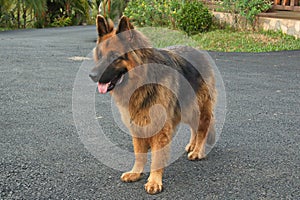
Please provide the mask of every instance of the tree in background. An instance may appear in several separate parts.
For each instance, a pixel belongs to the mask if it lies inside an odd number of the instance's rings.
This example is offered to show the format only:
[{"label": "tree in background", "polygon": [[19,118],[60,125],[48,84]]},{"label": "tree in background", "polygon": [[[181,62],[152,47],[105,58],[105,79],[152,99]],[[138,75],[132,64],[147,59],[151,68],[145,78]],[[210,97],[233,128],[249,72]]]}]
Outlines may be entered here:
[{"label": "tree in background", "polygon": [[[115,21],[116,21],[122,16],[126,6],[127,6],[127,3],[131,0],[111,0],[111,6],[110,13],[107,13],[108,17]],[[108,1],[106,0],[93,0],[92,3],[93,4],[92,19],[94,20],[97,14],[99,14],[99,8],[99,7],[101,3],[104,4]],[[103,15],[103,8],[101,8],[102,12],[100,14]]]},{"label": "tree in background", "polygon": [[0,0],[0,27],[13,27],[14,24],[16,19],[15,18],[13,10],[13,3],[12,1],[4,0]]},{"label": "tree in background", "polygon": [[[30,27],[40,28],[52,26],[59,26],[78,25],[86,23],[94,23],[96,17],[98,13],[98,10],[100,3],[105,0],[0,0],[0,28],[8,29],[23,28],[32,28]],[[122,14],[129,0],[111,0],[111,11],[108,16],[113,19],[117,20]]]},{"label": "tree in background", "polygon": [[34,27],[41,28],[47,26],[55,26],[76,25],[80,24],[85,23],[89,20],[90,16],[90,12],[92,7],[92,0],[0,0],[0,27],[7,28],[21,28]]},{"label": "tree in background", "polygon": [[[30,20],[30,22],[35,21],[44,16],[47,9],[46,2],[46,0],[17,0],[20,7],[23,7],[21,8],[23,15],[22,14],[23,22],[23,28],[26,28],[27,24],[27,20],[28,16],[31,17]],[[18,25],[20,22],[21,21],[18,21]]]},{"label": "tree in background", "polygon": [[90,11],[92,7],[92,1],[88,0],[47,0],[48,14],[47,12],[48,20],[49,24],[55,26],[77,25],[85,23],[89,20],[90,16]]}]

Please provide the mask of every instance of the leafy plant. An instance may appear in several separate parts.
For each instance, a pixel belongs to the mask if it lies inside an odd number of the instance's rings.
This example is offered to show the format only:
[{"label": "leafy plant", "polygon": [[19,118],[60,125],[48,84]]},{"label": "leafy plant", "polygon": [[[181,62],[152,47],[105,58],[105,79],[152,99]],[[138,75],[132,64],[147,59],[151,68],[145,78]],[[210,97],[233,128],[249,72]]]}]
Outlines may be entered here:
[{"label": "leafy plant", "polygon": [[235,14],[239,14],[244,17],[245,17],[248,22],[254,27],[257,15],[268,10],[272,7],[272,4],[270,0],[223,0],[222,5],[223,6],[228,10]]},{"label": "leafy plant", "polygon": [[[0,0],[0,27],[17,28],[25,28],[32,27],[43,28],[43,27],[59,25],[59,26],[74,25],[85,23],[89,20],[90,16],[90,9],[92,5],[91,0],[27,0]],[[70,25],[69,23],[69,19],[73,19]]]},{"label": "leafy plant", "polygon": [[203,32],[208,31],[212,24],[212,15],[209,11],[208,8],[203,5],[203,3],[196,0],[186,3],[182,4],[182,6],[178,13],[175,17],[177,24],[179,28],[180,29],[184,31],[189,35],[195,34],[199,32]]},{"label": "leafy plant", "polygon": [[55,27],[59,27],[70,26],[72,23],[72,19],[69,17],[68,17],[62,16],[64,17],[59,17],[54,19],[54,21],[51,25]]},{"label": "leafy plant", "polygon": [[136,25],[141,26],[164,26],[169,24],[168,17],[168,10],[167,12],[168,5],[166,0],[131,0],[125,9],[124,14],[133,19]]},{"label": "leafy plant", "polygon": [[208,30],[212,23],[212,16],[209,12],[207,8],[200,2],[196,0],[182,1],[184,0],[131,0],[128,4],[125,10],[124,14],[130,17],[139,26],[166,26],[174,28],[178,28],[186,32],[190,35],[195,33],[204,31]]}]

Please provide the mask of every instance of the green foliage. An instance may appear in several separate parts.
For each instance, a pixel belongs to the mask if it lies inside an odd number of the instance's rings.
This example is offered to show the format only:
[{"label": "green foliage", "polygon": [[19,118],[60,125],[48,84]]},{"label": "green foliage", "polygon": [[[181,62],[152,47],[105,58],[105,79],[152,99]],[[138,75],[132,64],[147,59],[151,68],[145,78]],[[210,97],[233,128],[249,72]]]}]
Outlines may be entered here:
[{"label": "green foliage", "polygon": [[45,20],[42,18],[40,18],[36,20],[33,25],[35,29],[36,28],[44,28]]},{"label": "green foliage", "polygon": [[8,29],[15,28],[16,24],[16,18],[14,16],[14,11],[15,11],[13,6],[13,2],[5,0],[0,0],[0,27],[6,29]]},{"label": "green foliage", "polygon": [[32,27],[41,28],[49,26],[59,26],[76,25],[85,23],[89,20],[90,16],[90,9],[93,3],[89,0],[0,0],[0,27],[17,28],[23,28]]},{"label": "green foliage", "polygon": [[167,1],[165,0],[131,0],[125,9],[124,14],[133,20],[134,20],[135,24],[139,26],[164,26],[169,25],[169,6]]},{"label": "green foliage", "polygon": [[257,15],[268,10],[272,7],[272,4],[270,0],[223,0],[221,5],[225,7],[225,9],[229,10],[233,13],[240,14],[240,15],[245,17],[253,26]]},{"label": "green foliage", "polygon": [[126,2],[123,0],[112,0],[111,3],[111,13],[110,11],[109,16],[111,19],[115,19],[118,20],[121,15],[122,17],[122,14],[126,6]]},{"label": "green foliage", "polygon": [[191,46],[197,48],[199,48],[197,41],[193,40],[191,37],[187,36],[184,32],[167,28],[163,27],[139,27],[139,31],[141,31],[146,37],[150,39],[152,45],[157,48],[164,48],[170,46],[176,45],[180,45],[185,44],[183,45]]},{"label": "green foliage", "polygon": [[205,32],[194,35],[192,37],[188,37],[182,32],[159,27],[142,27],[144,28],[139,28],[151,41],[154,46],[159,48],[168,46],[173,45],[180,45],[185,44],[196,48],[201,49],[212,51],[231,52],[264,52],[271,51],[294,50],[300,49],[300,39],[296,39],[292,36],[287,35],[279,32],[265,31],[254,31],[256,32],[248,31],[237,31],[233,29],[229,28],[221,29],[214,29],[208,32]]},{"label": "green foliage", "polygon": [[188,3],[183,4],[177,15],[175,17],[176,21],[177,19],[178,28],[184,31],[189,35],[191,35],[195,34],[199,32],[203,32],[208,31],[212,24],[212,15],[209,11],[207,7],[204,6],[202,2],[195,0],[196,1],[191,1]]},{"label": "green foliage", "polygon": [[59,17],[54,19],[54,22],[50,25],[54,27],[59,27],[70,26],[72,23],[72,19],[69,17],[62,16],[64,17]]},{"label": "green foliage", "polygon": [[[108,9],[106,6],[106,15],[116,23],[117,23],[119,19],[123,14],[125,8],[127,4],[128,0],[112,0],[111,3],[111,8],[110,13],[108,13]],[[88,24],[94,24],[96,19],[96,17],[99,13],[99,4],[105,0],[90,0],[91,4],[91,12],[90,17],[88,21]],[[100,15],[104,15],[104,11],[102,6]]]},{"label": "green foliage", "polygon": [[209,12],[207,8],[200,2],[196,0],[185,1],[179,0],[131,0],[128,4],[125,10],[124,14],[130,17],[134,21],[136,25],[141,26],[166,26],[174,28],[178,28],[186,32],[190,35],[200,31],[200,32],[208,30],[212,22],[212,16]]},{"label": "green foliage", "polygon": [[279,32],[269,31],[268,32],[264,31],[235,31],[237,30],[227,28],[222,30],[218,29],[209,32],[196,35],[192,37],[195,40],[201,45],[203,49],[215,51],[234,52],[264,52],[275,51],[292,50],[296,50],[300,48],[300,39],[295,39],[295,37],[284,34]]},{"label": "green foliage", "polygon": [[5,28],[15,28],[15,20],[13,16],[12,18],[12,14],[8,12],[5,12],[1,14],[0,17],[0,27]]}]

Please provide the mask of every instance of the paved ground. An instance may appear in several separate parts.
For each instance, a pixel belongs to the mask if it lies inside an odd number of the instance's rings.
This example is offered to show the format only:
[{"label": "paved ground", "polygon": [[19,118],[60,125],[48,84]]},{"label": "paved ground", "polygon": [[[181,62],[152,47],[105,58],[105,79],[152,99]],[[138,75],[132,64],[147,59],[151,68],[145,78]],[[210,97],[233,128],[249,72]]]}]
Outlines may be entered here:
[{"label": "paved ground", "polygon": [[[206,160],[194,162],[188,161],[185,154],[166,169],[164,180],[164,192],[155,196],[146,195],[143,188],[146,178],[136,183],[124,184],[119,179],[121,172],[107,167],[97,160],[86,150],[79,137],[74,124],[72,113],[72,90],[75,77],[82,62],[68,59],[75,56],[84,57],[92,50],[96,33],[93,27],[74,27],[70,28],[17,31],[0,33],[0,73],[1,83],[0,97],[1,103],[0,160],[0,199],[155,199],[300,199],[300,159],[299,153],[300,133],[300,95],[300,51],[255,54],[247,53],[211,53],[223,77],[227,96],[227,115],[221,138]],[[110,121],[106,121],[106,126],[114,132],[114,124]],[[126,140],[126,145],[130,146],[130,142]]]}]

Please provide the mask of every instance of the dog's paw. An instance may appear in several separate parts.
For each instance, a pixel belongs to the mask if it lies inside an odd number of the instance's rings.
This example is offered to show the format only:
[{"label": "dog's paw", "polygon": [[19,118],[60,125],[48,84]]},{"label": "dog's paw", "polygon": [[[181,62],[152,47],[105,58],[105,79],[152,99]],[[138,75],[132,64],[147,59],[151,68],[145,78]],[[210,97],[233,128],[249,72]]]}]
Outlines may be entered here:
[{"label": "dog's paw", "polygon": [[125,172],[127,173],[123,173],[121,177],[121,180],[124,182],[133,182],[138,181],[141,177],[141,173]]},{"label": "dog's paw", "polygon": [[194,143],[190,143],[186,145],[188,146],[185,147],[186,152],[188,152],[188,153],[193,151],[195,146],[195,144]]},{"label": "dog's paw", "polygon": [[202,159],[206,157],[205,153],[203,153],[203,151],[198,152],[196,151],[191,151],[193,152],[189,152],[188,155],[188,159],[191,160],[198,160]]},{"label": "dog's paw", "polygon": [[149,181],[145,184],[145,188],[146,192],[153,195],[161,192],[163,188],[162,184],[151,181]]}]

